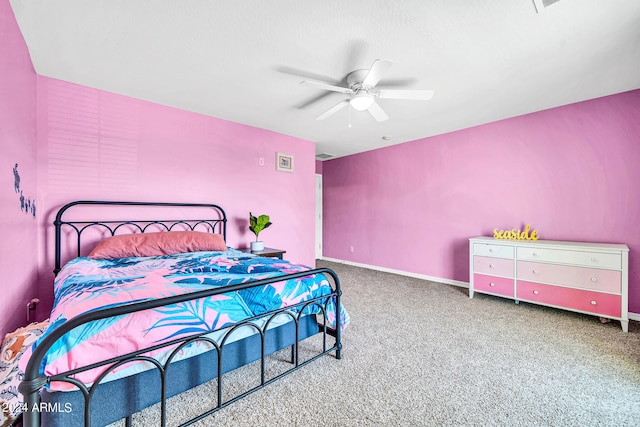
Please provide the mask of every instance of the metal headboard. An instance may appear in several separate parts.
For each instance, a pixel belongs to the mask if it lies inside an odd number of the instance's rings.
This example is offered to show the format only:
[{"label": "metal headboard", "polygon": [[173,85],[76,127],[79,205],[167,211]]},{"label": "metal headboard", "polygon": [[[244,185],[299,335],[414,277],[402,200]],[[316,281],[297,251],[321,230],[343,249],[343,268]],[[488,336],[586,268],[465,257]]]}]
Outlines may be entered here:
[{"label": "metal headboard", "polygon": [[[77,256],[81,255],[81,241],[82,233],[89,229],[101,228],[104,233],[105,229],[111,236],[123,228],[141,233],[155,231],[170,231],[177,228],[194,230],[203,228],[210,232],[222,234],[226,242],[226,214],[222,207],[214,204],[186,203],[152,202],[93,201],[74,201],[65,205],[58,211],[54,222],[55,230],[55,263],[54,274],[57,275],[61,268],[62,236],[62,227],[69,227],[74,230],[77,240]],[[213,210],[212,216],[217,216],[217,218],[201,219],[146,219],[124,220],[85,220],[81,221],[71,220],[63,220],[63,215],[71,208],[79,205],[108,206],[141,206],[187,208],[201,208]]]}]

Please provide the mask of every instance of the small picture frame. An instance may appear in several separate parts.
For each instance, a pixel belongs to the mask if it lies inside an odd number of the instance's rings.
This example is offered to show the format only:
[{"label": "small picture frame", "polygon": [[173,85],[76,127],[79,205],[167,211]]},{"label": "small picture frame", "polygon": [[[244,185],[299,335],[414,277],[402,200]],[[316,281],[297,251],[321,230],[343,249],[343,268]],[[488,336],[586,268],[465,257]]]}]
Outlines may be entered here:
[{"label": "small picture frame", "polygon": [[294,156],[291,154],[287,154],[278,152],[276,155],[276,170],[279,171],[294,173]]}]

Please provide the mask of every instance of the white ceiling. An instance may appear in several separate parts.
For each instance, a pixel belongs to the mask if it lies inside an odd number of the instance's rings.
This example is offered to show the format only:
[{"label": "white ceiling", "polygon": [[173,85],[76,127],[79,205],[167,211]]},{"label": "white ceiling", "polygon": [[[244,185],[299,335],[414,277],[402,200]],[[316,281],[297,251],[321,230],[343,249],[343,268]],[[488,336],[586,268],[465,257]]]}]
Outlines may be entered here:
[{"label": "white ceiling", "polygon": [[[274,131],[316,142],[317,152],[343,156],[580,101],[640,88],[640,0],[562,0],[537,13],[532,0],[149,0],[10,0],[38,74]],[[314,118],[349,95],[324,91],[298,83],[305,79],[341,85],[350,71],[369,68],[377,57],[395,62],[376,88],[434,89],[436,95],[429,101],[378,99],[378,103],[391,118],[377,123],[369,113],[345,108],[323,121]]]}]

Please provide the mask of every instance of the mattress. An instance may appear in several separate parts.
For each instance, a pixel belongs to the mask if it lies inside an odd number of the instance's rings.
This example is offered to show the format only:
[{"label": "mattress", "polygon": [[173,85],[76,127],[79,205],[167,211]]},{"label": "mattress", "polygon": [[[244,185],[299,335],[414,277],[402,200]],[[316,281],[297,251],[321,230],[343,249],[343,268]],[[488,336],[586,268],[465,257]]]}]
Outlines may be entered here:
[{"label": "mattress", "polygon": [[[41,371],[49,377],[72,370],[79,370],[72,377],[86,385],[91,385],[102,372],[102,368],[84,370],[82,367],[127,354],[151,348],[145,355],[163,360],[176,346],[157,348],[167,342],[192,335],[224,330],[248,318],[256,318],[274,310],[290,308],[293,313],[299,310],[294,305],[332,293],[332,289],[325,275],[317,274],[256,287],[217,295],[89,322],[68,332],[49,349],[42,362]],[[50,332],[71,319],[87,312],[232,285],[308,270],[308,267],[270,258],[255,257],[235,250],[217,252],[196,252],[162,256],[96,260],[81,256],[66,264],[57,276],[54,285],[54,304],[50,320],[50,326],[36,344],[42,341]],[[123,366],[114,370],[112,379],[138,373],[141,363],[137,366]],[[324,303],[329,326],[335,325],[335,303],[328,297]],[[188,358],[201,352],[195,343],[181,350],[178,359]],[[55,381],[47,387],[55,390],[72,390],[77,387],[69,383]],[[341,327],[345,328],[349,320],[346,312],[341,306]],[[319,312],[316,306],[306,309],[309,314]],[[27,352],[21,362],[26,365]]]}]

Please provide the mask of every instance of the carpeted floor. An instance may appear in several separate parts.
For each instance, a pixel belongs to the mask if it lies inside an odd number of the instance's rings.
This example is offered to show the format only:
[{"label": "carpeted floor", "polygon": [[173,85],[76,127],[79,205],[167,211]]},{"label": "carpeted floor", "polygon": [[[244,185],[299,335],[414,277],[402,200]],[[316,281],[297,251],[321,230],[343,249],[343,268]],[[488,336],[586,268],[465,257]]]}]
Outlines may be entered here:
[{"label": "carpeted floor", "polygon": [[[199,422],[200,426],[478,426],[640,426],[640,323],[631,321],[628,334],[622,332],[618,322],[603,324],[595,317],[480,295],[469,300],[467,289],[339,264],[320,261],[318,265],[334,269],[341,278],[344,304],[353,319],[343,336],[343,358],[324,357]],[[172,415],[169,425],[175,425],[202,411],[215,395],[215,384],[205,385],[171,399],[167,408]],[[224,376],[225,388],[233,383],[250,384],[260,373],[255,363]],[[159,426],[157,405],[135,415],[133,426]],[[270,359],[271,369],[280,369],[289,354],[284,353]],[[318,342],[307,342],[312,348]]]}]

